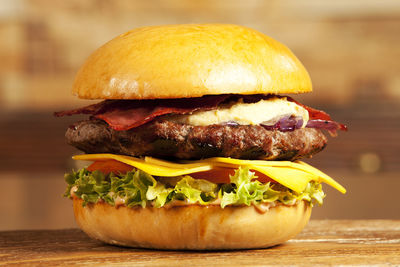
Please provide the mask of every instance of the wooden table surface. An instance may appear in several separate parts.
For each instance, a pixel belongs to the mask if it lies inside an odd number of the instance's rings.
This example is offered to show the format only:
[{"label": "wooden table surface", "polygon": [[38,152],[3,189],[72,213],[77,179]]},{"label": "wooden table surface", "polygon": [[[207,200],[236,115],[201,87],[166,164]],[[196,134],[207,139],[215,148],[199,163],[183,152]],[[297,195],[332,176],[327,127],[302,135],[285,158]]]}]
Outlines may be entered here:
[{"label": "wooden table surface", "polygon": [[78,265],[99,265],[116,266],[139,265],[143,266],[156,265],[172,266],[199,265],[203,266],[218,265],[240,266],[283,265],[301,265],[306,266],[318,264],[327,265],[400,265],[400,220],[360,220],[356,221],[312,220],[302,233],[292,240],[284,244],[267,249],[251,250],[202,252],[190,251],[162,251],[126,248],[106,245],[90,239],[79,229],[22,231],[6,231],[0,232],[0,265],[33,265],[37,266]]}]

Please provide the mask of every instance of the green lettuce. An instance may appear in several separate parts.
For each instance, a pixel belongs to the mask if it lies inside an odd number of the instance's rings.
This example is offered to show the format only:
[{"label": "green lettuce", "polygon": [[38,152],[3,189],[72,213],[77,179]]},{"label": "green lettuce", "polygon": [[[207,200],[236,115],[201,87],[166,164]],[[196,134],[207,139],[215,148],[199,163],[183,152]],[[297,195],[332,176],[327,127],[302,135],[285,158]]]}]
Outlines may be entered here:
[{"label": "green lettuce", "polygon": [[170,178],[168,177],[154,177],[140,170],[135,170],[122,174],[117,174],[111,173],[106,175],[99,171],[90,171],[84,169],[64,175],[68,186],[64,196],[69,197],[73,195],[83,200],[83,205],[104,201],[111,205],[116,205],[116,200],[122,200],[125,205],[129,207],[138,206],[146,207],[150,202],[153,207],[162,207],[175,200],[184,201],[191,204],[207,205],[218,200],[222,208],[231,205],[247,205],[247,206],[278,201],[286,205],[291,205],[300,200],[304,200],[312,204],[317,203],[321,205],[325,196],[322,190],[321,184],[316,182],[310,182],[302,193],[297,193],[279,184],[273,183],[262,183],[255,179],[258,178],[247,168],[238,168],[230,178],[230,184],[217,184],[201,179],[195,179],[188,175]]}]

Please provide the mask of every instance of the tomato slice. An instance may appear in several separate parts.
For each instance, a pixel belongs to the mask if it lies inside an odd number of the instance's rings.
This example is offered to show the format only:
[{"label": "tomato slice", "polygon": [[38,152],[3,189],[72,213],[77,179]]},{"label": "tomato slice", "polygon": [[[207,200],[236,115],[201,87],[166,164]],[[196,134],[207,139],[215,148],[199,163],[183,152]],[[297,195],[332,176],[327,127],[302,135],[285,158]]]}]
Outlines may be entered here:
[{"label": "tomato slice", "polygon": [[104,174],[108,174],[112,172],[115,173],[121,173],[123,174],[133,169],[133,167],[124,163],[114,160],[105,160],[103,161],[97,161],[93,162],[90,166],[88,166],[87,170],[92,171],[98,170],[104,173]]},{"label": "tomato slice", "polygon": [[[93,171],[98,170],[104,173],[104,174],[108,174],[112,172],[117,174],[119,173],[124,174],[129,171],[133,170],[133,167],[124,163],[120,162],[116,160],[99,160],[93,162],[86,170]],[[230,183],[229,175],[234,175],[235,169],[229,168],[217,168],[212,170],[203,172],[199,172],[190,174],[190,176],[196,179],[202,179],[207,180],[214,183]],[[263,174],[257,171],[252,170],[258,178],[256,179],[263,183],[271,182],[275,184],[275,181]]]}]

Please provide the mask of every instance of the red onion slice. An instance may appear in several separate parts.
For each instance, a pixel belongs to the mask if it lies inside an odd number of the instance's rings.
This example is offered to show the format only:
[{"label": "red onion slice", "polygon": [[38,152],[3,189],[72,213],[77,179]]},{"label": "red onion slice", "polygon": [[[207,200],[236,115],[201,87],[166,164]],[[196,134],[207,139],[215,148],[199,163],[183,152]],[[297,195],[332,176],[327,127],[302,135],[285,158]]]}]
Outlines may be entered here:
[{"label": "red onion slice", "polygon": [[303,119],[301,118],[302,117],[290,115],[292,116],[287,116],[283,117],[276,122],[275,124],[271,124],[268,122],[264,122],[259,125],[263,126],[265,129],[270,130],[274,130],[276,129],[283,132],[292,131],[293,131],[302,127],[303,123]]}]

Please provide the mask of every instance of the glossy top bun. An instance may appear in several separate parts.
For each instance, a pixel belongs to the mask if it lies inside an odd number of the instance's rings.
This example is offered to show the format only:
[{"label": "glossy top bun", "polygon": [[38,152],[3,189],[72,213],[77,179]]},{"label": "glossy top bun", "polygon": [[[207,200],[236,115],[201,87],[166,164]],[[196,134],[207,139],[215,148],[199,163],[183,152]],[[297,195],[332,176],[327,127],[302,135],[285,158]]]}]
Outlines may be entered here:
[{"label": "glossy top bun", "polygon": [[110,244],[146,248],[178,250],[184,249],[197,250],[213,250],[259,248],[268,247],[282,243],[298,234],[308,222],[312,209],[309,204],[302,201],[292,206],[279,205],[270,209],[264,213],[260,213],[254,206],[228,206],[223,209],[218,205],[205,206],[195,205],[177,206],[169,208],[136,207],[132,208],[121,206],[117,208],[105,203],[89,204],[83,207],[82,199],[73,199],[75,217],[78,224],[90,237]]},{"label": "glossy top bun", "polygon": [[81,98],[92,99],[148,99],[197,97],[205,95],[227,94],[231,93],[240,94],[274,94],[301,93],[313,91],[309,75],[301,63],[286,46],[259,32],[249,28],[235,25],[215,24],[189,24],[187,25],[174,25],[145,27],[132,30],[113,39],[94,52],[87,60],[78,72],[73,88],[73,93]]}]

